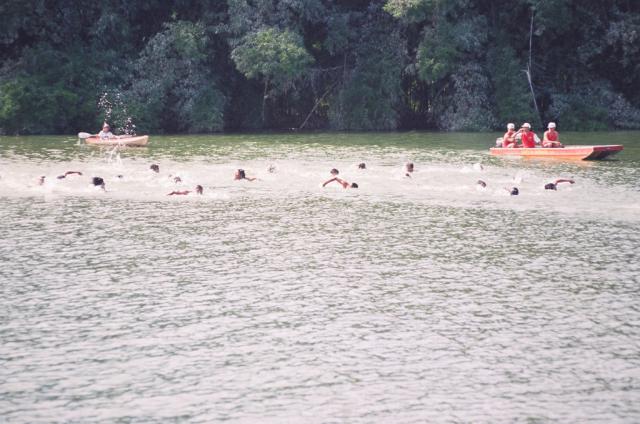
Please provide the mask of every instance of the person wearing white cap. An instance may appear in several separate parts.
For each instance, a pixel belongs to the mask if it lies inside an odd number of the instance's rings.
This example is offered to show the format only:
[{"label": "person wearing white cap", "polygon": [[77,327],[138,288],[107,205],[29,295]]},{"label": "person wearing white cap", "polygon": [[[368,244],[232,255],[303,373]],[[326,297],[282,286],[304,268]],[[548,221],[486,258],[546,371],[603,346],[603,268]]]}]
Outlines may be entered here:
[{"label": "person wearing white cap", "polygon": [[553,148],[560,148],[564,147],[559,141],[559,134],[555,129],[557,125],[553,122],[548,123],[548,129],[543,136],[542,147]]},{"label": "person wearing white cap", "polygon": [[537,142],[539,142],[539,139],[535,133],[531,131],[531,125],[528,123],[524,123],[521,128],[516,135],[516,139],[521,140],[521,147],[526,148],[535,148]]},{"label": "person wearing white cap", "polygon": [[515,126],[512,122],[507,125],[507,131],[504,135],[502,139],[502,147],[509,148],[513,148],[517,147]]},{"label": "person wearing white cap", "polygon": [[116,138],[114,135],[110,130],[110,126],[105,122],[102,129],[99,133],[98,135],[101,140],[111,139],[112,138]]}]

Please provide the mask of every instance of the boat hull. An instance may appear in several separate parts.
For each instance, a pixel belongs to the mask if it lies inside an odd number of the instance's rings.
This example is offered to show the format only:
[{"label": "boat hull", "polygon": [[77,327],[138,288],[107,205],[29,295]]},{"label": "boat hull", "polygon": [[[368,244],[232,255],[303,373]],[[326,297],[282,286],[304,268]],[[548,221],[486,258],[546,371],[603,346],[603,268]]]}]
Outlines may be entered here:
[{"label": "boat hull", "polygon": [[623,145],[596,145],[592,146],[566,146],[563,148],[542,148],[538,147],[534,148],[490,148],[491,155],[506,156],[544,157],[551,158],[585,160],[599,160],[615,154],[623,149]]},{"label": "boat hull", "polygon": [[85,143],[90,145],[115,146],[145,146],[148,144],[149,136],[145,134],[145,136],[126,137],[114,138],[110,139],[102,140],[98,137],[90,137],[85,139]]}]

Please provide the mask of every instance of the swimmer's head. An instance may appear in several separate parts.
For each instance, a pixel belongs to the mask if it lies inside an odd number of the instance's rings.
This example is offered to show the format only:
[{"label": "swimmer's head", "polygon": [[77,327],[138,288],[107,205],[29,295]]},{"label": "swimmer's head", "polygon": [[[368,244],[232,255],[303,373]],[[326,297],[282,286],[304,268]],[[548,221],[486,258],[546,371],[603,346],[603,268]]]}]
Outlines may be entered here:
[{"label": "swimmer's head", "polygon": [[357,183],[353,182],[355,183],[352,183],[350,187],[353,188],[357,188],[359,187]]},{"label": "swimmer's head", "polygon": [[358,166],[359,169],[366,169],[366,164],[364,163],[360,163]]},{"label": "swimmer's head", "polygon": [[513,187],[510,192],[511,197],[512,196],[519,195],[519,191],[517,187]]},{"label": "swimmer's head", "polygon": [[507,125],[507,129],[510,130],[514,130],[515,128],[515,124],[513,123],[508,123]]},{"label": "swimmer's head", "polygon": [[268,172],[270,173],[274,173],[276,172],[276,168],[272,163],[268,168]]},{"label": "swimmer's head", "polygon": [[334,169],[331,169],[330,174],[335,176],[336,175],[340,174],[339,173],[339,172],[336,168],[332,168]]},{"label": "swimmer's head", "polygon": [[477,183],[480,187],[485,188],[487,184],[482,180],[478,180]]},{"label": "swimmer's head", "polygon": [[247,178],[244,170],[242,169],[238,169],[235,174],[235,179],[239,180]]},{"label": "swimmer's head", "polygon": [[153,164],[150,166],[150,170],[151,170],[156,173],[159,173],[159,165],[155,164]]},{"label": "swimmer's head", "polygon": [[549,183],[544,186],[545,190],[557,190],[557,188],[556,184],[552,183]]},{"label": "swimmer's head", "polygon": [[93,177],[92,180],[92,184],[97,187],[101,187],[103,190],[105,187],[105,183],[103,178],[99,177]]},{"label": "swimmer's head", "polygon": [[199,194],[203,194],[203,187],[201,185],[197,185],[196,188],[196,193]]},{"label": "swimmer's head", "polygon": [[38,182],[39,185],[43,185],[45,181],[45,176],[40,176]]},{"label": "swimmer's head", "polygon": [[122,179],[125,177],[121,174],[120,174],[118,175],[117,176],[118,179]]},{"label": "swimmer's head", "polygon": [[174,183],[177,183],[175,184],[182,182],[181,178],[178,176],[177,176],[173,178]]},{"label": "swimmer's head", "polygon": [[105,122],[103,125],[102,130],[105,131],[109,131],[110,129],[110,125],[109,127],[108,123]]},{"label": "swimmer's head", "polygon": [[414,170],[414,164],[410,162],[406,164],[406,168],[407,172],[413,172]]}]

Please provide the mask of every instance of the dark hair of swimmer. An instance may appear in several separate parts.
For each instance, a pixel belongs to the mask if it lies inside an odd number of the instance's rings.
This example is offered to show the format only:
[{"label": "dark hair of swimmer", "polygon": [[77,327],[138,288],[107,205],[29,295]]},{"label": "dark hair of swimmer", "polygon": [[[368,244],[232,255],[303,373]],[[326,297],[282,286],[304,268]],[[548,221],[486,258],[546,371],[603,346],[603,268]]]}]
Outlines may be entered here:
[{"label": "dark hair of swimmer", "polygon": [[482,180],[478,180],[477,183],[479,185],[484,188],[485,188],[487,184]]},{"label": "dark hair of swimmer", "polygon": [[412,172],[413,172],[414,168],[414,164],[410,162],[406,164],[407,171]]},{"label": "dark hair of swimmer", "polygon": [[513,187],[510,192],[510,195],[514,196],[515,195],[519,195],[519,191],[517,187]]},{"label": "dark hair of swimmer", "polygon": [[93,185],[97,187],[103,187],[105,186],[104,179],[100,177],[93,177],[92,182]]},{"label": "dark hair of swimmer", "polygon": [[155,164],[152,164],[150,167],[150,169],[156,173],[159,173],[159,165]]},{"label": "dark hair of swimmer", "polygon": [[351,184],[351,188],[357,188],[359,187],[357,183],[355,183],[355,182]]},{"label": "dark hair of swimmer", "polygon": [[334,169],[331,169],[330,174],[333,175],[338,175],[339,173],[339,172],[336,168],[332,168]]},{"label": "dark hair of swimmer", "polygon": [[358,166],[359,169],[366,169],[366,164],[364,163],[360,163]]},{"label": "dark hair of swimmer", "polygon": [[178,176],[177,176],[173,178],[174,183],[177,183],[175,184],[182,182],[181,178]]},{"label": "dark hair of swimmer", "polygon": [[203,187],[201,185],[197,185],[196,188],[196,193],[199,194],[203,194]]},{"label": "dark hair of swimmer", "polygon": [[556,184],[552,183],[549,183],[544,186],[545,190],[557,190],[557,188]]},{"label": "dark hair of swimmer", "polygon": [[245,179],[246,177],[245,171],[243,169],[239,169],[237,170],[238,178],[241,179]]}]

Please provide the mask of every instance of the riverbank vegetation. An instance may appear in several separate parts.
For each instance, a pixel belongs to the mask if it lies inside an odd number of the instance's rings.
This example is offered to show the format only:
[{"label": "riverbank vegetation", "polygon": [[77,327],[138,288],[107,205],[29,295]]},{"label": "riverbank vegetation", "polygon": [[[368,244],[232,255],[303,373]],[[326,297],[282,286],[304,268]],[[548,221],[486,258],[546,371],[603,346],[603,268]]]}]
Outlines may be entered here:
[{"label": "riverbank vegetation", "polygon": [[72,133],[97,128],[106,115],[122,130],[134,120],[139,132],[193,133],[232,130],[300,129],[363,130],[421,129],[482,131],[502,128],[508,122],[530,121],[538,128],[551,119],[563,129],[579,130],[640,128],[640,2],[624,0],[217,0],[76,2],[68,0],[5,0],[0,7],[0,134]]}]

